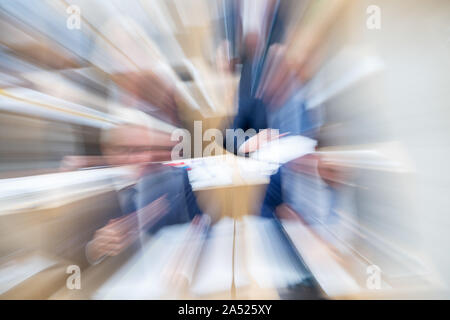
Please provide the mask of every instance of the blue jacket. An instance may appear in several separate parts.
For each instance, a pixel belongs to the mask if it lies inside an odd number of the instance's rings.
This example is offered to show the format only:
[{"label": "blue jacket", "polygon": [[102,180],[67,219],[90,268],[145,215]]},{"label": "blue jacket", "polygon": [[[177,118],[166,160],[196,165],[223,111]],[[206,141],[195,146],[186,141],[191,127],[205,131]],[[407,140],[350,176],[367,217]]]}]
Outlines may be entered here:
[{"label": "blue jacket", "polygon": [[197,202],[188,178],[187,171],[183,169],[166,166],[161,166],[144,175],[139,182],[137,186],[138,192],[136,200],[137,209],[141,209],[165,194],[169,205],[168,213],[166,214],[153,225],[149,228],[148,232],[155,233],[164,226],[189,222],[196,216],[203,213],[198,206]]}]

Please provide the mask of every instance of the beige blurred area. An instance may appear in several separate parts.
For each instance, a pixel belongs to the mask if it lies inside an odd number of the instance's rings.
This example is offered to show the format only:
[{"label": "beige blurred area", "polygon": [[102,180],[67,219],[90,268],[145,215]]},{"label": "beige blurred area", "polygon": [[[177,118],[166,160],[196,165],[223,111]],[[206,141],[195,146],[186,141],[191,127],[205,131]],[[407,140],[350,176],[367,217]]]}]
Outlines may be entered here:
[{"label": "beige blurred area", "polygon": [[[270,48],[256,95],[262,100],[284,102],[294,83],[301,83],[306,108],[320,110],[323,120],[317,135],[317,147],[310,154],[290,162],[289,169],[304,180],[300,192],[293,183],[291,197],[308,200],[320,212],[324,200],[315,194],[315,183],[342,191],[343,229],[308,223],[294,208],[285,203],[277,207],[274,222],[259,217],[274,164],[226,152],[221,141],[204,140],[203,133],[210,129],[229,129],[238,111],[240,71],[223,52],[224,44],[217,28],[225,11],[222,0],[136,0],[130,1],[46,0],[36,5],[6,0],[0,4],[0,299],[450,299],[450,240],[448,235],[450,199],[450,142],[450,2],[446,0],[340,0],[328,1],[290,0],[282,46]],[[111,220],[119,205],[117,191],[135,185],[143,163],[155,162],[187,168],[196,202],[209,219],[165,227],[158,235],[140,237],[137,252],[133,246],[96,264],[86,262],[86,246],[96,232]],[[175,160],[169,157],[175,141],[169,141],[173,131],[182,129],[190,134],[191,156]],[[118,160],[106,151],[105,138],[114,147],[143,153]],[[80,7],[80,29],[69,29],[67,8],[72,5]],[[367,281],[373,264],[381,270],[381,288],[371,289]],[[306,281],[315,295],[291,295],[296,281]],[[380,9],[380,28],[369,28],[369,5]],[[81,269],[81,288],[69,288],[72,264]],[[134,128],[136,135],[112,135],[114,128]],[[200,146],[194,123],[201,121]],[[213,144],[217,147],[206,158],[202,153]]]}]

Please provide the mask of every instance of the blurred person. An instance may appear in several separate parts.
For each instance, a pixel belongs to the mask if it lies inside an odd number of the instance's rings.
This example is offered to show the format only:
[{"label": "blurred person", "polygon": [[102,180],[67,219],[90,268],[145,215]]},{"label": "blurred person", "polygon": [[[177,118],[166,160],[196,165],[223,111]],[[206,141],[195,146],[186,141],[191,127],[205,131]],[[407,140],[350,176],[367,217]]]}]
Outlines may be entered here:
[{"label": "blurred person", "polygon": [[141,111],[172,126],[182,127],[186,125],[180,115],[184,110],[183,100],[177,89],[177,78],[166,58],[161,52],[158,44],[148,32],[144,25],[124,14],[110,18],[103,22],[100,31],[107,39],[114,39],[113,45],[105,45],[103,36],[96,39],[96,45],[92,53],[92,59],[97,62],[108,75],[110,80],[109,84],[111,113],[115,113],[114,107],[120,106]]},{"label": "blurred person", "polygon": [[166,122],[172,125],[181,126],[181,121],[179,117],[177,99],[177,92],[174,84],[166,77],[157,72],[147,70],[145,71],[140,71],[120,73],[116,73],[112,75],[112,80],[121,88],[132,96],[127,97],[118,93],[120,102],[128,107],[137,109]]},{"label": "blurred person", "polygon": [[[262,145],[279,137],[270,129],[277,129],[283,134],[300,134],[301,123],[307,117],[303,116],[306,112],[302,95],[298,94],[301,88],[301,84],[289,68],[285,60],[285,46],[283,42],[286,32],[286,18],[292,5],[290,1],[273,0],[263,1],[254,4],[256,12],[252,12],[249,8],[251,2],[246,1],[237,3],[231,0],[226,3],[224,23],[230,30],[224,30],[228,38],[221,42],[217,55],[217,65],[222,69],[233,70],[235,65],[240,62],[242,66],[238,92],[238,110],[231,127],[235,130],[240,129],[245,130],[252,129],[261,132],[256,135],[257,143],[249,143],[240,151],[236,137],[232,143],[224,142],[224,147],[233,149],[228,151],[236,153],[247,153],[252,152]],[[265,94],[265,90],[271,82],[279,82],[285,85],[279,86],[275,96],[271,91]],[[237,43],[242,38],[242,50],[239,56]],[[230,24],[236,22],[236,26]]]},{"label": "blurred person", "polygon": [[[351,240],[351,235],[342,224],[342,220],[349,221],[356,219],[354,204],[353,186],[354,174],[351,170],[337,163],[335,158],[329,157],[326,152],[315,152],[296,159],[281,166],[277,173],[272,176],[265,196],[261,211],[261,216],[269,218],[277,217],[282,218],[290,215],[286,211],[294,212],[296,216],[314,229],[327,241],[339,247],[341,246],[335,239],[347,241]],[[327,230],[323,231],[324,226]]]},{"label": "blurred person", "polygon": [[152,234],[164,226],[191,221],[197,215],[203,214],[198,206],[185,170],[164,165],[160,161],[170,160],[170,136],[144,127],[124,125],[107,130],[103,136],[102,143],[106,161],[112,166],[134,165],[133,173],[137,183],[118,190],[117,195],[120,206],[120,211],[117,217],[111,220],[103,227],[97,230],[92,239],[86,246],[86,257],[91,264],[99,263],[105,257],[118,255],[133,244],[136,244],[141,232]]}]

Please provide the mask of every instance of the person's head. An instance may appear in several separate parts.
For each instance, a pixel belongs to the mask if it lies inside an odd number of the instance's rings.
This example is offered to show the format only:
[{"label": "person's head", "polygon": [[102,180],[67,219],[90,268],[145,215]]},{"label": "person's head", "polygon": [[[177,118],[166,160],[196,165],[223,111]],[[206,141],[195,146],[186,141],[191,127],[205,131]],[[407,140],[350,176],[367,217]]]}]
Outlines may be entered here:
[{"label": "person's head", "polygon": [[125,90],[134,97],[159,109],[163,112],[171,115],[176,112],[176,90],[174,85],[169,78],[163,71],[156,72],[147,70],[148,71],[141,71],[112,74],[111,78],[119,87]]},{"label": "person's head", "polygon": [[[120,15],[106,21],[101,29],[101,33],[114,40],[115,47],[104,46],[104,41],[99,41],[99,50],[105,53],[107,62],[101,67],[110,77],[111,99],[116,99],[119,104],[132,108],[137,108],[149,113],[153,112],[163,116],[164,120],[176,125],[178,124],[177,111],[177,94],[176,78],[171,74],[172,69],[160,51],[157,44],[150,38],[146,37],[146,32],[136,21],[127,16]],[[144,45],[142,45],[143,40],[146,40]]]},{"label": "person's head", "polygon": [[175,144],[170,139],[170,135],[159,131],[150,129],[144,126],[134,125],[120,125],[115,127],[107,129],[102,133],[102,150],[108,164],[112,166],[124,165],[147,164],[151,162],[164,161],[170,160],[171,147]]}]

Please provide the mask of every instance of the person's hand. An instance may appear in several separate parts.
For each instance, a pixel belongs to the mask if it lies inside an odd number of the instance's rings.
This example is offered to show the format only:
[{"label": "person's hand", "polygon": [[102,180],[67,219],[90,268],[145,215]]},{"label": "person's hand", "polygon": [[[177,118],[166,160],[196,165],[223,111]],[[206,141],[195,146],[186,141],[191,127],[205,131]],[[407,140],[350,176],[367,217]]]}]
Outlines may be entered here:
[{"label": "person's hand", "polygon": [[89,243],[88,253],[90,260],[96,261],[105,256],[115,256],[121,253],[133,243],[138,237],[138,229],[135,215],[130,215],[124,217],[110,220],[106,226],[96,231],[93,240]]},{"label": "person's hand", "polygon": [[280,220],[285,221],[299,221],[299,214],[294,211],[288,204],[284,203],[282,203],[282,204],[276,207],[275,212],[276,215]]},{"label": "person's hand", "polygon": [[322,179],[331,186],[336,188],[342,185],[348,185],[352,184],[351,182],[353,174],[350,168],[343,166],[337,161],[333,158],[328,157],[325,155],[321,155],[318,165],[318,170],[319,174]]},{"label": "person's hand", "polygon": [[314,176],[318,176],[318,170],[317,170],[320,158],[319,154],[317,153],[310,153],[303,156],[297,158],[293,160],[288,163],[289,168],[294,171],[297,172]]}]

